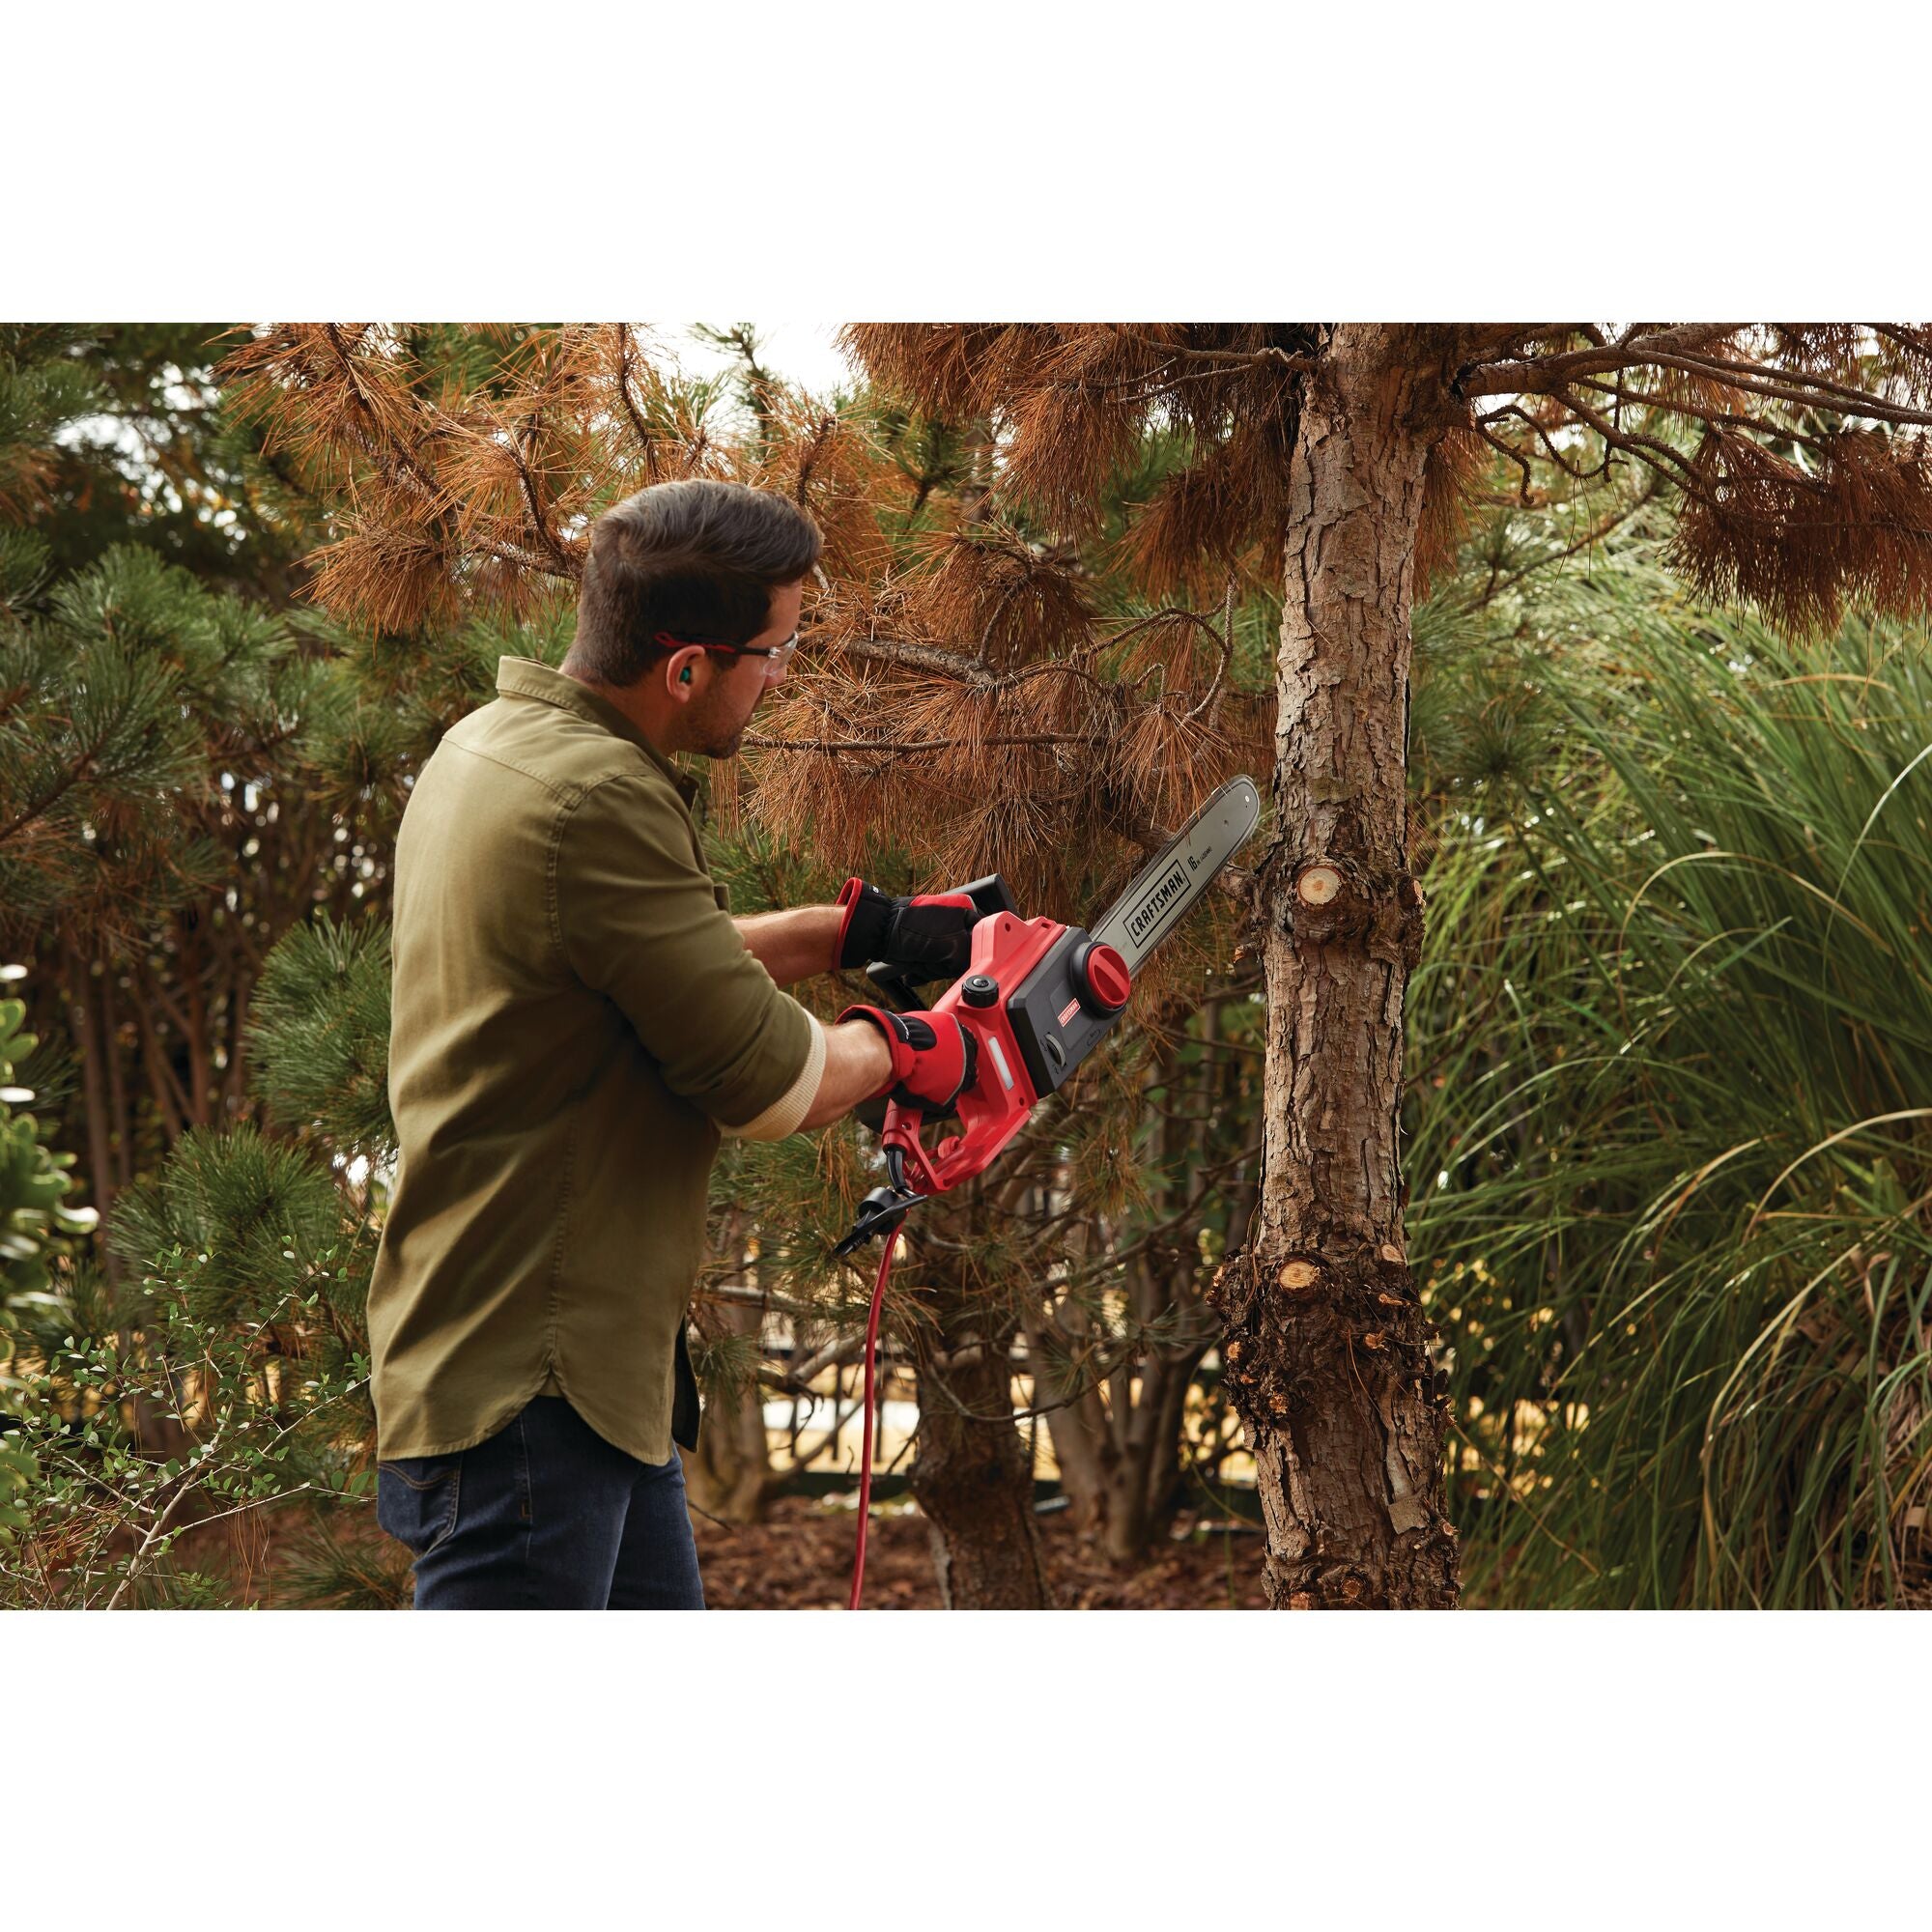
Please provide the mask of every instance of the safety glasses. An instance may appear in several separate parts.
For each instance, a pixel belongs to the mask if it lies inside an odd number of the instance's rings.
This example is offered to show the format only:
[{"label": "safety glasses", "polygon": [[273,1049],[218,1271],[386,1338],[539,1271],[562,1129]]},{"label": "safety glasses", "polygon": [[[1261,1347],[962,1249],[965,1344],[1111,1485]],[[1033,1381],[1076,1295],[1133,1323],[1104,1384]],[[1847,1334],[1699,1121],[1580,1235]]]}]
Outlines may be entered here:
[{"label": "safety glasses", "polygon": [[799,643],[799,633],[795,631],[790,637],[776,646],[762,647],[725,643],[697,638],[673,638],[666,634],[657,634],[656,642],[676,647],[696,647],[732,657],[759,657],[768,660],[764,669],[765,681],[772,681],[782,674]]}]

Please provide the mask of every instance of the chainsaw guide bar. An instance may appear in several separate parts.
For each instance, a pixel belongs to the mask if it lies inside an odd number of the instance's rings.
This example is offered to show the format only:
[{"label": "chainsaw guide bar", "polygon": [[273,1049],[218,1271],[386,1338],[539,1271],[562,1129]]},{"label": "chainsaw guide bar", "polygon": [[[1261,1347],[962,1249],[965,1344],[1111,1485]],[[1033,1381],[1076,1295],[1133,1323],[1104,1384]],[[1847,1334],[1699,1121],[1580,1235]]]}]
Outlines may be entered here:
[{"label": "chainsaw guide bar", "polygon": [[1134,973],[1196,902],[1260,823],[1261,802],[1254,782],[1242,777],[1223,786],[1138,874],[1093,932],[1094,943],[1112,946]]}]

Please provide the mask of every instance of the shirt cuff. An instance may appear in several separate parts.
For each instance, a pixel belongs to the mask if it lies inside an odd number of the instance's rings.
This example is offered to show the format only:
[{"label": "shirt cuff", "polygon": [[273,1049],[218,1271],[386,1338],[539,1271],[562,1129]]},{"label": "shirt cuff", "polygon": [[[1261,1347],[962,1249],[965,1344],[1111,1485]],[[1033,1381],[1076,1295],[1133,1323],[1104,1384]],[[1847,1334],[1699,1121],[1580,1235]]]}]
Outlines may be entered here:
[{"label": "shirt cuff", "polygon": [[800,1073],[785,1093],[749,1122],[720,1129],[727,1137],[765,1141],[781,1140],[797,1130],[817,1094],[826,1063],[827,1045],[824,1030],[815,1018],[810,1020],[810,1036],[806,1062]]}]

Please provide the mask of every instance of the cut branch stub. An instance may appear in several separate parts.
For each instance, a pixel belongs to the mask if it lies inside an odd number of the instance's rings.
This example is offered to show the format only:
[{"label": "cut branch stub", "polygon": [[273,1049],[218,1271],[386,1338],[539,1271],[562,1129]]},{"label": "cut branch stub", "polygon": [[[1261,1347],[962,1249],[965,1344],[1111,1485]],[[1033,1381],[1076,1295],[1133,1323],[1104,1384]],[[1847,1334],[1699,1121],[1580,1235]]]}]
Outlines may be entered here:
[{"label": "cut branch stub", "polygon": [[1293,875],[1291,896],[1279,915],[1299,945],[1323,947],[1361,941],[1371,955],[1413,971],[1419,959],[1422,935],[1421,888],[1409,872],[1368,868],[1340,854],[1303,865]]},{"label": "cut branch stub", "polygon": [[1313,1287],[1320,1278],[1321,1271],[1318,1264],[1297,1258],[1285,1263],[1278,1274],[1278,1282],[1283,1289],[1292,1293],[1303,1293]]},{"label": "cut branch stub", "polygon": [[1342,890],[1343,880],[1340,871],[1327,864],[1316,864],[1304,867],[1296,876],[1294,888],[1297,896],[1303,904],[1313,907],[1325,906],[1334,900]]}]

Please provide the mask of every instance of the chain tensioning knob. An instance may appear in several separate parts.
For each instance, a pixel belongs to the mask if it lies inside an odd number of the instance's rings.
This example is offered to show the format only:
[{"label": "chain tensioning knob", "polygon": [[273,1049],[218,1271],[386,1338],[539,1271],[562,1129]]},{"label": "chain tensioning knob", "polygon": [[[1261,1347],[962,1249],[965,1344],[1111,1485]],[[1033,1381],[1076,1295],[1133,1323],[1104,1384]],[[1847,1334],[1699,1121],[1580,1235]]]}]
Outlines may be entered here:
[{"label": "chain tensioning knob", "polygon": [[1122,1010],[1131,995],[1131,978],[1123,958],[1113,946],[1090,940],[1078,947],[1072,962],[1071,980],[1083,1006],[1092,1013],[1103,1017]]}]

